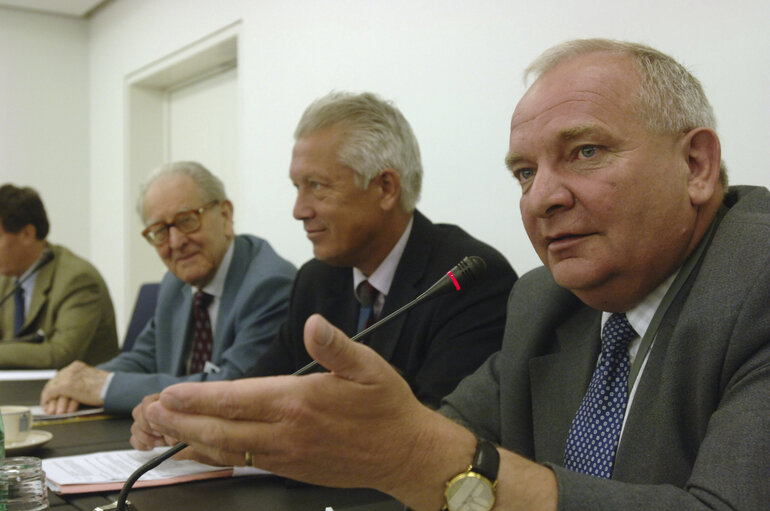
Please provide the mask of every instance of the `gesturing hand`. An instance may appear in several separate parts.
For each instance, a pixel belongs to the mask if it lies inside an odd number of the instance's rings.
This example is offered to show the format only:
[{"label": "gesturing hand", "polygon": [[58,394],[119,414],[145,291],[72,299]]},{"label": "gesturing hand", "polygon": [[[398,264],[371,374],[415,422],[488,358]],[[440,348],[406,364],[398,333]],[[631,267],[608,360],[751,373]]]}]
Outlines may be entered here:
[{"label": "gesturing hand", "polygon": [[[438,431],[449,428],[459,429],[469,436],[472,450],[472,435],[418,402],[405,382],[388,363],[368,347],[353,342],[318,315],[308,319],[305,328],[305,345],[311,356],[331,372],[296,377],[290,376],[247,379],[230,382],[186,383],[171,386],[162,392],[158,401],[149,405],[146,414],[153,431],[184,440],[204,456],[224,464],[243,464],[245,451],[252,453],[256,466],[291,478],[328,486],[369,487],[395,493],[425,468],[424,450],[435,447],[434,438]],[[438,478],[445,477],[438,471]]]}]

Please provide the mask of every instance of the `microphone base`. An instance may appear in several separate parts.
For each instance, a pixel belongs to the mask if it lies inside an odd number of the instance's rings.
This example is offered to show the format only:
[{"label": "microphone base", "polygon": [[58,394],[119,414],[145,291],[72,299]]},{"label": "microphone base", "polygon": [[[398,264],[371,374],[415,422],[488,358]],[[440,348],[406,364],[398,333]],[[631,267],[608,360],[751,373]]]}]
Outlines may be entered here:
[{"label": "microphone base", "polygon": [[[116,511],[118,508],[118,502],[116,501],[107,505],[95,507],[93,511]],[[129,501],[126,500],[125,511],[138,511],[136,507]]]}]

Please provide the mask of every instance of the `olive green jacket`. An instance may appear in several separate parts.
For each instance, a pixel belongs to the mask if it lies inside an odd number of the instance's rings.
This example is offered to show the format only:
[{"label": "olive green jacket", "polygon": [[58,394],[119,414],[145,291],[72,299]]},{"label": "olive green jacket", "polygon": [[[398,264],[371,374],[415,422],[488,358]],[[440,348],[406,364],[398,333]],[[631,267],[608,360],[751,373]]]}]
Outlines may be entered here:
[{"label": "olive green jacket", "polygon": [[[40,342],[18,342],[14,335],[14,301],[11,297],[0,307],[0,369],[24,369],[61,368],[78,359],[93,366],[110,359],[118,353],[117,334],[113,307],[108,290],[101,276],[91,264],[64,247],[47,244],[54,256],[53,260],[39,270],[30,303],[19,338],[40,332],[43,338]],[[0,296],[4,296],[13,290],[15,279],[0,276]]]}]

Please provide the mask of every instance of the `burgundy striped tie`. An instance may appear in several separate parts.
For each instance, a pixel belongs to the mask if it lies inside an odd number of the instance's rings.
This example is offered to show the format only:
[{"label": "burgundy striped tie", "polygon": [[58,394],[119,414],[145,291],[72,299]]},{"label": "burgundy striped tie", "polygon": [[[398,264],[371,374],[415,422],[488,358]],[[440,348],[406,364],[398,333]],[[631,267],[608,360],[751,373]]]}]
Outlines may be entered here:
[{"label": "burgundy striped tie", "polygon": [[213,344],[213,337],[210,317],[208,311],[208,307],[213,299],[213,296],[198,290],[194,295],[193,304],[194,334],[192,348],[192,354],[190,364],[189,374],[193,374],[202,372],[207,361],[211,359]]}]

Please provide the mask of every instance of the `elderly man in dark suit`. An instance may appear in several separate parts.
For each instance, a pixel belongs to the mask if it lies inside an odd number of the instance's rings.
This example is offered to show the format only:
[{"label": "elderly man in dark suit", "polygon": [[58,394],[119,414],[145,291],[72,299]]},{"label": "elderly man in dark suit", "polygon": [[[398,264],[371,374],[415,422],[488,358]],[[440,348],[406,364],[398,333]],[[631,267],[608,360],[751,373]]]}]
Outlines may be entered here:
[{"label": "elderly man in dark suit", "polygon": [[[498,510],[758,510],[770,503],[770,240],[770,192],[760,187],[728,187],[712,111],[699,82],[672,58],[644,45],[604,40],[567,42],[545,53],[531,68],[537,77],[513,112],[507,165],[522,187],[520,207],[527,233],[545,266],[522,277],[511,292],[503,348],[457,387],[437,413],[420,404],[390,366],[367,347],[352,343],[320,316],[311,317],[305,327],[305,344],[312,357],[330,370],[328,374],[170,387],[147,414],[155,430],[185,440],[207,457],[231,463],[248,461],[279,474],[327,485],[375,487],[419,510],[481,511]],[[227,402],[226,417],[218,403]]]},{"label": "elderly man in dark suit", "polygon": [[507,295],[516,277],[503,255],[451,224],[434,224],[415,208],[420,192],[422,172],[418,143],[405,117],[391,104],[371,94],[332,93],[310,104],[297,125],[289,176],[297,191],[293,217],[301,221],[317,257],[301,267],[294,285],[288,318],[266,355],[260,358],[250,375],[262,376],[293,373],[311,360],[303,345],[303,328],[308,316],[319,312],[350,336],[365,326],[366,318],[362,318],[362,287],[371,286],[373,319],[385,316],[417,297],[465,256],[474,255],[484,258],[488,267],[486,278],[472,287],[417,307],[363,340],[399,370],[420,400],[434,406],[497,348],[503,328]]},{"label": "elderly man in dark suit", "polygon": [[142,189],[139,211],[146,226],[143,234],[154,247],[169,270],[162,280],[154,316],[140,334],[131,350],[95,367],[77,361],[60,372],[44,387],[40,402],[49,413],[71,411],[81,403],[103,406],[110,413],[128,413],[146,397],[175,382],[232,379],[243,376],[267,348],[285,315],[291,283],[295,273],[295,267],[279,256],[265,240],[249,235],[234,235],[233,205],[227,198],[221,181],[203,166],[194,162],[176,162],[165,165],[152,174]]}]

